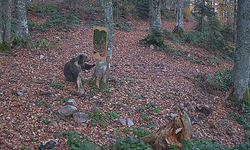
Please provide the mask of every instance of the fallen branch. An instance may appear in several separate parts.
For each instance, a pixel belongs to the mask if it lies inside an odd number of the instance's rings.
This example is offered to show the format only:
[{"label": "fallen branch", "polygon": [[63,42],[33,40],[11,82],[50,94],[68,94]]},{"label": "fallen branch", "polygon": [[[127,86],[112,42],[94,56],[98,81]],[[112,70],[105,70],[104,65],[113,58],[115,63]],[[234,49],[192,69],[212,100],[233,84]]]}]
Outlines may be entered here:
[{"label": "fallen branch", "polygon": [[231,85],[228,92],[227,93],[224,99],[225,100],[227,100],[231,93],[233,92],[234,88],[233,84],[231,84]]},{"label": "fallen branch", "polygon": [[202,87],[204,90],[205,94],[207,98],[207,101],[209,101],[209,98],[208,93],[206,87],[199,81],[198,81],[186,76],[182,76],[190,80],[195,84],[195,82],[199,83]]}]

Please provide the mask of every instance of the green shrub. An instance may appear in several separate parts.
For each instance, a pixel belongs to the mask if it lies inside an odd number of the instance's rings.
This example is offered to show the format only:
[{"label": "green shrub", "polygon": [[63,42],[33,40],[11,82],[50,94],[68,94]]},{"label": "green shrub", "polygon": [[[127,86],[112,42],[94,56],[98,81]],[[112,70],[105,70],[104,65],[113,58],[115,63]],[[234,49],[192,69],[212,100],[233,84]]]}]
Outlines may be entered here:
[{"label": "green shrub", "polygon": [[145,0],[138,0],[134,1],[134,3],[137,13],[138,16],[143,19],[147,19],[149,15],[148,16],[149,12],[149,1]]},{"label": "green shrub", "polygon": [[163,30],[164,36],[166,39],[171,41],[174,40],[175,36],[172,32],[166,29]]},{"label": "green shrub", "polygon": [[136,149],[141,150],[153,150],[153,149],[150,145],[139,139],[132,136],[128,136],[124,139],[118,138],[118,140],[114,147],[115,150],[127,150],[129,149],[138,150]]},{"label": "green shrub", "polygon": [[68,148],[75,150],[100,150],[97,148],[97,144],[93,144],[91,143],[89,138],[87,137],[89,136],[79,134],[77,131],[65,131],[67,132],[60,133],[55,135],[55,139],[56,138],[64,136],[67,136],[67,145],[71,146]]},{"label": "green shrub", "polygon": [[219,84],[219,90],[228,90],[230,86],[231,82],[231,79],[232,69],[229,69],[224,72],[225,73],[218,71],[216,72],[215,77],[216,82]]},{"label": "green shrub", "polygon": [[55,89],[59,89],[62,90],[64,86],[60,84],[56,83],[51,83],[49,86]]},{"label": "green shrub", "polygon": [[186,33],[185,31],[183,35],[184,39],[185,44],[186,43],[190,43],[196,45],[200,43],[203,39],[203,37],[201,33],[199,32],[191,31],[187,31]]}]

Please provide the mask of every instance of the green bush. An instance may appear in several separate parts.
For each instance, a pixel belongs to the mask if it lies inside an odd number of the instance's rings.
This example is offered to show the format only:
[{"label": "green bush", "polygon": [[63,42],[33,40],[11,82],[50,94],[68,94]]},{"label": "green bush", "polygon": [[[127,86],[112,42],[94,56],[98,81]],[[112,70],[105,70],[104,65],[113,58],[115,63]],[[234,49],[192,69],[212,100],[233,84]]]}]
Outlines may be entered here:
[{"label": "green bush", "polygon": [[220,71],[217,71],[215,75],[215,79],[216,81],[219,85],[219,90],[228,90],[230,86],[231,82],[231,79],[232,69],[229,69],[224,72],[224,73]]},{"label": "green bush", "polygon": [[204,39],[201,33],[199,32],[191,31],[187,31],[186,33],[185,31],[183,35],[184,39],[185,44],[186,43],[190,43],[196,45],[197,45]]},{"label": "green bush", "polygon": [[175,36],[172,32],[166,29],[163,30],[164,36],[166,39],[171,41],[174,40]]},{"label": "green bush", "polygon": [[149,1],[147,0],[138,0],[134,1],[134,3],[137,13],[138,16],[143,19],[147,19],[149,15],[148,16],[149,12]]},{"label": "green bush", "polygon": [[136,150],[153,150],[153,149],[150,145],[139,139],[132,136],[128,136],[124,139],[121,139],[121,137],[119,137],[117,142],[114,147],[115,150],[126,150],[130,149],[133,150],[131,149]]}]

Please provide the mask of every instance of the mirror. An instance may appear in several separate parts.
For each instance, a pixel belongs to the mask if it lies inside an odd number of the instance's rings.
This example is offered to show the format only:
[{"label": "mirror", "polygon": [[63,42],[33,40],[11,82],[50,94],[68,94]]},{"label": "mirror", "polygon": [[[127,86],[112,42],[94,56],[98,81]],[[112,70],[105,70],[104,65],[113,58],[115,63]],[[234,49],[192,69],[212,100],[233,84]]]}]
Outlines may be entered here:
[{"label": "mirror", "polygon": [[104,27],[98,27],[94,26],[93,29],[93,57],[100,60],[106,61],[107,49],[107,41],[108,29]]}]

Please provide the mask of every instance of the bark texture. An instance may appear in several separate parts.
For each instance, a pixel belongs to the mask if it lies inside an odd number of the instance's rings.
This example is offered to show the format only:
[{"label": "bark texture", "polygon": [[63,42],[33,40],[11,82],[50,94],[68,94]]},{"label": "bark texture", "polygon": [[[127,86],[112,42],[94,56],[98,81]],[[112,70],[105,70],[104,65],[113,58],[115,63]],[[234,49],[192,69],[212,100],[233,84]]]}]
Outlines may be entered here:
[{"label": "bark texture", "polygon": [[3,42],[3,29],[2,22],[3,24],[3,19],[2,14],[3,16],[2,11],[3,11],[2,4],[2,0],[0,2],[0,44],[4,43]]},{"label": "bark texture", "polygon": [[176,24],[174,29],[173,32],[178,34],[179,36],[179,34],[182,35],[184,31],[184,18],[183,14],[184,4],[183,0],[178,0],[177,3],[177,7],[176,20]]},{"label": "bark texture", "polygon": [[102,85],[102,83],[105,89],[107,86],[109,75],[110,62],[112,57],[112,50],[113,44],[112,46],[113,40],[113,16],[112,1],[110,0],[100,0],[102,11],[102,26],[107,27],[108,29],[108,35],[107,54],[107,61],[97,60],[96,67],[93,75],[91,80],[94,82],[97,87],[99,87],[103,88]]},{"label": "bark texture", "polygon": [[6,45],[10,45],[11,30],[11,10],[12,0],[8,0],[6,15],[5,30],[5,35],[4,40],[5,38],[4,42],[5,40]]},{"label": "bark texture", "polygon": [[250,53],[250,10],[249,12],[250,5],[250,1],[248,0],[239,0],[238,2],[237,21],[237,25],[236,30],[237,34],[236,41],[236,47],[235,51],[234,64],[232,76],[232,82],[234,86],[234,90],[233,94],[236,98],[238,101],[242,101],[245,93],[248,88],[249,74]]},{"label": "bark texture", "polygon": [[27,17],[25,4],[25,0],[15,0],[16,14],[16,30],[15,35],[18,37],[24,38],[28,38],[28,30]]},{"label": "bark texture", "polygon": [[184,113],[177,117],[176,117],[168,124],[167,125],[162,127],[157,131],[149,135],[142,138],[143,141],[149,143],[154,149],[155,150],[164,150],[169,149],[169,145],[175,145],[179,147],[181,147],[183,146],[181,142],[182,138],[184,140],[190,140],[192,133],[192,126],[191,121],[187,113],[186,112],[182,112]]},{"label": "bark texture", "polygon": [[149,0],[149,15],[150,27],[149,34],[153,34],[157,32],[161,32],[161,13],[160,9],[161,11],[160,6],[161,0]]}]

